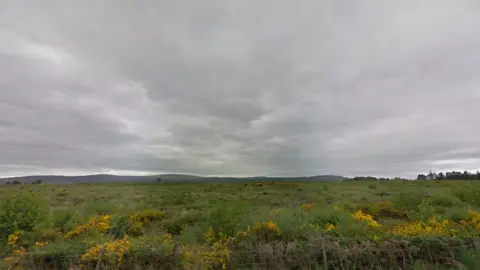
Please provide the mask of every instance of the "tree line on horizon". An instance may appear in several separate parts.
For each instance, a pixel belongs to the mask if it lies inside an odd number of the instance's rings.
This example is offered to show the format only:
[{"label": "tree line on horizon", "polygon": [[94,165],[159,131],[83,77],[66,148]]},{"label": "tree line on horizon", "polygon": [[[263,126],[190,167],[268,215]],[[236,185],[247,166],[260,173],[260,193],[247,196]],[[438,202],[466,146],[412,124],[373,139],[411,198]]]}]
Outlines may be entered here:
[{"label": "tree line on horizon", "polygon": [[461,172],[458,171],[444,172],[435,173],[431,171],[427,174],[420,174],[417,176],[417,180],[480,180],[480,172],[478,171],[475,173],[471,173],[467,171]]}]

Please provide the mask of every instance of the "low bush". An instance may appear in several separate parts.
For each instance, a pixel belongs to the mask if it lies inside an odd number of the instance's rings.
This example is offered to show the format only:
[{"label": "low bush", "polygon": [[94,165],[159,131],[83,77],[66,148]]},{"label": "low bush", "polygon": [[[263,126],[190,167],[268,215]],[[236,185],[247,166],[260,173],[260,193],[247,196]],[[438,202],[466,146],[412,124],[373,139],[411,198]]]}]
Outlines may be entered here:
[{"label": "low bush", "polygon": [[8,195],[2,198],[0,202],[0,242],[6,241],[8,236],[16,231],[33,231],[35,227],[45,219],[46,215],[46,207],[43,201],[33,194],[29,192],[25,193]]}]

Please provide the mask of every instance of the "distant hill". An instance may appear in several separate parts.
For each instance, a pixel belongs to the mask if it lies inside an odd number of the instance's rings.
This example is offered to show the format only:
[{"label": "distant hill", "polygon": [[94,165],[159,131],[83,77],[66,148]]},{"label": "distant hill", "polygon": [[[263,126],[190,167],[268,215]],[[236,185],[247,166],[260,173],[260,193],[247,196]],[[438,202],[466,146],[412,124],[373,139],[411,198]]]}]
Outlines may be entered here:
[{"label": "distant hill", "polygon": [[124,182],[155,182],[158,180],[165,183],[188,182],[236,182],[259,181],[342,181],[345,177],[333,175],[323,175],[304,177],[221,177],[207,177],[179,174],[169,174],[145,176],[127,176],[103,174],[97,174],[95,175],[72,176],[50,175],[27,176],[4,178],[0,178],[0,184],[4,184],[10,181],[20,181],[26,184],[28,184],[40,179],[44,183],[70,184],[77,183],[101,183]]}]

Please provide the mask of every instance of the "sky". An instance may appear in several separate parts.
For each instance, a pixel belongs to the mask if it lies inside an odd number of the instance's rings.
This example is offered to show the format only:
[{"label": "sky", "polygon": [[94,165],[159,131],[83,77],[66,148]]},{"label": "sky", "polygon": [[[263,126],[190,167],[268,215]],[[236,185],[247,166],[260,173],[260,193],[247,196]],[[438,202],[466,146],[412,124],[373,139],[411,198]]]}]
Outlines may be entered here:
[{"label": "sky", "polygon": [[400,1],[366,0],[355,1],[337,0],[184,1],[148,0],[139,1],[97,0],[72,1],[0,0],[0,175],[114,173],[125,174],[177,173],[242,176],[274,175],[281,176],[329,174],[415,177],[419,173],[450,170],[477,170],[480,166],[480,75],[480,2],[476,0],[416,0]]}]

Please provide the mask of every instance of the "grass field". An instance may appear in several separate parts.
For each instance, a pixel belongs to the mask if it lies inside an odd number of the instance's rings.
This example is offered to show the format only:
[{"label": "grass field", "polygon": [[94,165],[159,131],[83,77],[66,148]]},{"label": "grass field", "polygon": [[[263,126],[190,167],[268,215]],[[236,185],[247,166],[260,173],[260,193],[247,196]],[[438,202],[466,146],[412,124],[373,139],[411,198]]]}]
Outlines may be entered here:
[{"label": "grass field", "polygon": [[480,181],[345,181],[297,183],[280,182],[207,184],[135,184],[7,185],[0,187],[0,252],[3,258],[2,267],[15,269],[86,269],[189,269],[459,269],[480,269],[480,247],[476,240],[480,235]]}]

